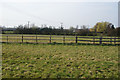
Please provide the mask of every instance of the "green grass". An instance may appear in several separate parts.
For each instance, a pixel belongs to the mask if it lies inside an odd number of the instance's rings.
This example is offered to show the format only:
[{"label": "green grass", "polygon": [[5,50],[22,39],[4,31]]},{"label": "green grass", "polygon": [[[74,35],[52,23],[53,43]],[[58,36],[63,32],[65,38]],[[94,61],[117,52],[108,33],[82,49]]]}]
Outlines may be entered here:
[{"label": "green grass", "polygon": [[2,70],[3,78],[23,78],[21,77],[32,78],[75,78],[118,78],[118,46],[105,46],[81,45],[59,45],[41,44],[7,44],[3,43],[2,46]]},{"label": "green grass", "polygon": [[15,32],[12,31],[4,31],[5,34],[11,34]]}]

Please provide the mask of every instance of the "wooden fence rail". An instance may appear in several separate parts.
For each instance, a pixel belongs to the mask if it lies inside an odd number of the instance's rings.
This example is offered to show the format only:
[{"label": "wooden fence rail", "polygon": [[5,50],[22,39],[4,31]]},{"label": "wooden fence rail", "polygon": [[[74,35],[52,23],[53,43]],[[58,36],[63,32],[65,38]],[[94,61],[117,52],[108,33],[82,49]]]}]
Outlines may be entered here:
[{"label": "wooden fence rail", "polygon": [[[78,36],[56,36],[52,35],[46,36],[34,35],[36,36],[23,35],[19,36],[21,35],[3,35],[2,42],[7,42],[7,43],[11,41],[9,40],[21,40],[21,41],[23,44],[25,40],[29,40],[27,41],[32,40],[34,41],[35,39],[35,43],[39,43],[40,40],[44,42],[47,40],[50,41],[47,43],[52,43],[52,41],[62,41],[59,43],[64,43],[65,44],[66,42],[73,43],[77,43],[75,44],[80,43],[84,43],[99,44],[105,44],[103,43],[108,44],[120,44],[120,38],[118,37],[100,37],[96,36],[98,37],[92,36],[88,37],[84,37],[80,36],[82,37]],[[68,42],[71,41],[73,42]]]}]

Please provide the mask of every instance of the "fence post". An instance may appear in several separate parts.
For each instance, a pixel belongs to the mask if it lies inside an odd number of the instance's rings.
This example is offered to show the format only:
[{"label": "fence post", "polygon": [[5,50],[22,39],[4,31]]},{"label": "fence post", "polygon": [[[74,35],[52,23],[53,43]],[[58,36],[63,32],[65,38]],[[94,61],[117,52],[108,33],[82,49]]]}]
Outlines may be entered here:
[{"label": "fence post", "polygon": [[23,33],[22,35],[22,44],[23,42]]},{"label": "fence post", "polygon": [[110,44],[112,44],[112,36],[110,39]]},{"label": "fence post", "polygon": [[8,34],[7,36],[7,44],[8,42]]},{"label": "fence post", "polygon": [[99,45],[100,44],[102,44],[102,37],[100,37]]},{"label": "fence post", "polygon": [[93,37],[93,44],[95,44],[95,37]]},{"label": "fence post", "polygon": [[116,44],[116,36],[114,39],[114,44]]},{"label": "fence post", "polygon": [[51,43],[51,34],[50,37],[49,43]]},{"label": "fence post", "polygon": [[36,44],[37,42],[37,34],[36,36]]},{"label": "fence post", "polygon": [[65,45],[65,36],[63,36],[63,42]]},{"label": "fence post", "polygon": [[76,42],[77,44],[77,39],[78,37],[76,35]]}]

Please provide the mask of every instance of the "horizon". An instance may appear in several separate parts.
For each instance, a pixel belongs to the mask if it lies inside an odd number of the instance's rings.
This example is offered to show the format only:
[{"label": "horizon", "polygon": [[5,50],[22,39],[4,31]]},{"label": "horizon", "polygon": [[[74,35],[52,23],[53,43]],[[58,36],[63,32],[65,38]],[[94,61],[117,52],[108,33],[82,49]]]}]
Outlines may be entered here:
[{"label": "horizon", "polygon": [[37,2],[31,3],[33,2],[25,3],[11,3],[7,2],[9,3],[2,3],[2,6],[0,6],[2,10],[2,20],[0,20],[0,25],[3,26],[9,27],[11,26],[13,27],[19,25],[23,25],[27,24],[28,21],[30,21],[30,24],[37,24],[35,25],[40,26],[43,24],[54,26],[55,26],[55,28],[61,27],[60,26],[62,22],[65,29],[67,29],[71,27],[69,26],[76,27],[78,24],[80,29],[80,26],[85,25],[91,28],[98,22],[108,22],[112,23],[115,27],[118,27],[118,3],[116,2],[41,2],[35,3]]}]

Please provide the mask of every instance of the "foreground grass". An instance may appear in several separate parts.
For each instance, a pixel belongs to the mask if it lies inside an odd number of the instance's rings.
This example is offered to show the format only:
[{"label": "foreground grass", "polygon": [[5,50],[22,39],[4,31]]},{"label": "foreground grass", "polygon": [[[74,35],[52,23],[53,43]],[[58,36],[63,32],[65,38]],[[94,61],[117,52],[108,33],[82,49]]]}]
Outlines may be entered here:
[{"label": "foreground grass", "polygon": [[118,47],[116,46],[102,46],[84,45],[61,45],[35,44],[2,44],[3,49],[2,54],[3,63],[2,66],[2,73],[3,78],[18,78],[22,77],[31,78],[117,78],[118,76]]}]

